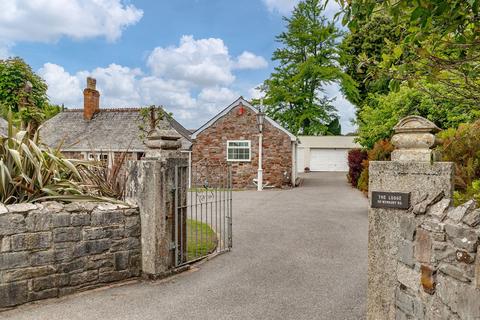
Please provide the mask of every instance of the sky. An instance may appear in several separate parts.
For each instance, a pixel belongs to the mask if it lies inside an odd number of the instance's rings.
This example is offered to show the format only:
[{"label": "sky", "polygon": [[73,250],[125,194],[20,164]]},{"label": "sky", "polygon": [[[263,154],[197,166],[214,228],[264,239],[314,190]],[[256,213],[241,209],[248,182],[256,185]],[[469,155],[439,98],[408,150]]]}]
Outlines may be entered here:
[{"label": "sky", "polygon": [[[240,96],[250,99],[259,97],[260,93],[255,88],[269,77],[275,66],[271,60],[272,52],[279,46],[274,37],[286,28],[282,16],[288,16],[298,0],[123,0],[0,0],[0,58],[11,56],[20,56],[47,82],[50,102],[72,108],[80,108],[84,105],[82,91],[86,84],[86,76],[97,78],[97,87],[101,94],[101,107],[133,107],[153,105],[161,105],[174,114],[175,118],[186,127],[196,129]],[[337,84],[325,87],[325,94],[336,99],[334,103],[340,116],[343,134],[354,131],[351,120],[354,116],[354,107],[341,95]],[[326,15],[332,17],[338,9],[332,0],[326,10]]]}]

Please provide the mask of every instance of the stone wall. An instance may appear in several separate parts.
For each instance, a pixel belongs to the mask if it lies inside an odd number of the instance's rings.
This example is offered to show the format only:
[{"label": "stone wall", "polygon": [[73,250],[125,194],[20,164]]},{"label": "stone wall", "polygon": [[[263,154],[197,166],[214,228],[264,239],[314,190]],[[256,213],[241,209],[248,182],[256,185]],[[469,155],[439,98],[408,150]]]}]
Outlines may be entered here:
[{"label": "stone wall", "polygon": [[[258,161],[258,127],[255,113],[247,107],[238,105],[227,114],[199,134],[193,143],[192,150],[192,159],[193,171],[200,170],[202,166],[217,167],[227,165],[227,140],[251,140],[251,161],[245,162],[229,162],[232,166],[233,188],[242,188],[255,187],[252,180],[257,177]],[[291,183],[292,171],[292,143],[290,137],[284,132],[275,127],[266,120],[264,126],[263,137],[263,181],[273,186],[280,187]],[[200,177],[199,181],[206,180]]]},{"label": "stone wall", "polygon": [[478,250],[478,245],[480,230],[480,209],[476,209],[476,204],[473,200],[459,207],[450,206],[451,199],[443,197],[443,193],[436,197],[430,197],[414,204],[412,212],[401,218],[400,229],[402,236],[397,257],[397,270],[396,275],[397,281],[395,302],[397,319],[480,319],[480,258]]},{"label": "stone wall", "polygon": [[480,212],[473,201],[459,207],[453,207],[451,199],[453,191],[453,163],[403,162],[370,162],[370,191],[403,192],[411,192],[411,201],[409,210],[386,208],[369,208],[369,276],[367,318],[377,320],[394,319],[480,319],[480,257],[477,252],[480,232]]},{"label": "stone wall", "polygon": [[[401,251],[401,228],[402,218],[414,215],[404,210],[385,208],[369,208],[369,231],[368,250],[369,258],[367,314],[369,319],[395,319],[395,289],[397,285],[396,273],[397,265],[397,253]],[[452,195],[453,164],[449,163],[421,163],[381,162],[371,161],[369,168],[369,184],[370,200],[372,191],[397,192],[411,193],[411,202],[415,203],[426,197],[442,192],[446,195]]]},{"label": "stone wall", "polygon": [[93,288],[117,281],[139,276],[141,268],[140,218],[138,209],[124,206],[108,204],[80,203],[62,204],[55,202],[35,204],[0,205],[0,309],[10,307],[37,300],[62,296],[75,292]]}]

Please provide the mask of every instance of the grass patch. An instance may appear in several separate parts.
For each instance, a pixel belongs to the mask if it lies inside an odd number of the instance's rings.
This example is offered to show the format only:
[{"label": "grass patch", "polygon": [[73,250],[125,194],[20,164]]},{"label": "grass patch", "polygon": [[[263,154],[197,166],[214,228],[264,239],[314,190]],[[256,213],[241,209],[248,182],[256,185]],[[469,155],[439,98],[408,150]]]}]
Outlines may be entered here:
[{"label": "grass patch", "polygon": [[198,258],[207,255],[215,250],[218,241],[217,236],[213,229],[207,224],[199,221],[188,219],[187,222],[187,259],[190,260]]}]

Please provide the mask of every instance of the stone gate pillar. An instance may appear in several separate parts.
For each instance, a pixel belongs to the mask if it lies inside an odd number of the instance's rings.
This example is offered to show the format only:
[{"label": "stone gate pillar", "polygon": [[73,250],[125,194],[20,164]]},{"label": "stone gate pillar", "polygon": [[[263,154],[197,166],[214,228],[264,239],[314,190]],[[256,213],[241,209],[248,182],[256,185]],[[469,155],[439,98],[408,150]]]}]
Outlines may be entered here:
[{"label": "stone gate pillar", "polygon": [[396,290],[399,285],[399,279],[415,284],[420,283],[420,271],[412,265],[414,246],[414,237],[417,227],[421,220],[414,218],[418,215],[424,214],[429,207],[444,197],[450,199],[453,191],[453,163],[435,162],[433,153],[431,149],[435,143],[434,133],[439,130],[433,123],[421,117],[415,116],[410,116],[401,120],[395,127],[395,136],[391,139],[396,148],[392,155],[392,161],[384,162],[374,161],[369,164],[369,191],[370,207],[368,216],[369,224],[368,257],[369,261],[368,274],[368,291],[367,318],[377,320],[395,319]]},{"label": "stone gate pillar", "polygon": [[[186,189],[188,181],[185,174],[180,180],[175,181],[176,167],[188,167],[188,158],[180,152],[181,143],[179,134],[173,130],[154,130],[149,133],[146,144],[150,149],[143,160],[129,161],[127,171],[129,175],[126,188],[126,201],[139,207],[140,211],[141,225],[142,273],[144,277],[153,279],[162,277],[170,273],[174,264],[174,242],[175,188],[179,186]],[[186,197],[182,197],[177,204],[180,208],[186,205]]]}]

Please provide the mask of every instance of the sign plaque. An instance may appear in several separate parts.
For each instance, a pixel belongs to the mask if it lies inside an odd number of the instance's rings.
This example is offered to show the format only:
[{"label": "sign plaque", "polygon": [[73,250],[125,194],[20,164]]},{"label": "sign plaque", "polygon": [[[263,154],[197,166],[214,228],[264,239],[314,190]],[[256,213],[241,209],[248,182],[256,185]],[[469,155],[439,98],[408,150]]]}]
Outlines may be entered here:
[{"label": "sign plaque", "polygon": [[371,208],[388,208],[405,209],[403,210],[409,209],[410,205],[410,193],[390,192],[382,192],[372,191],[372,201]]}]

